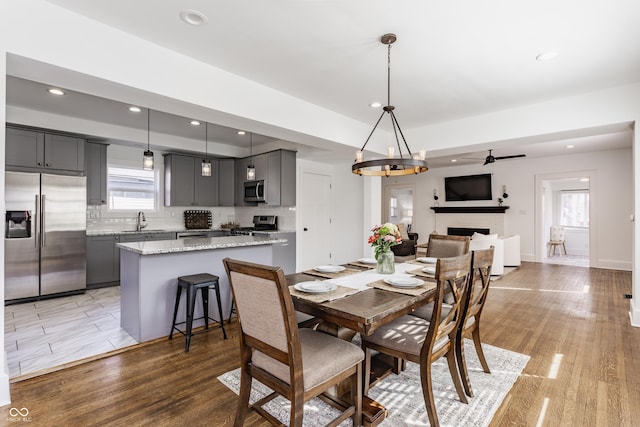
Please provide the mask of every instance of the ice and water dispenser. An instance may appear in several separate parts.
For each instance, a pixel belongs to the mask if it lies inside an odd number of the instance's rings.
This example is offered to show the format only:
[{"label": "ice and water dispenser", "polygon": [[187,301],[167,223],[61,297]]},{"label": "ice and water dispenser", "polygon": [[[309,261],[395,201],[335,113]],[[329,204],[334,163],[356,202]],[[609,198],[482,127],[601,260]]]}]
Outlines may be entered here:
[{"label": "ice and water dispenser", "polygon": [[8,239],[27,238],[31,237],[31,211],[6,211],[5,226],[5,238]]}]

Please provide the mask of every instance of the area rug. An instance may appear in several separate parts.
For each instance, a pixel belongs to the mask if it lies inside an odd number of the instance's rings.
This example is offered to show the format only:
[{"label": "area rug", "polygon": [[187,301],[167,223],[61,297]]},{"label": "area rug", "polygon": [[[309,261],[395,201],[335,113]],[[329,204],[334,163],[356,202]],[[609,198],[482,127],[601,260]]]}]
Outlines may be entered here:
[{"label": "area rug", "polygon": [[[494,414],[528,362],[529,356],[485,344],[483,346],[486,358],[491,370],[491,374],[484,374],[471,340],[465,340],[465,351],[470,379],[475,395],[467,405],[459,401],[448,370],[446,360],[441,359],[434,364],[432,374],[436,408],[441,426],[470,427],[488,426]],[[379,425],[388,427],[405,426],[428,426],[429,422],[424,405],[418,364],[408,362],[406,370],[399,375],[390,375],[370,390],[369,396],[383,405],[388,409],[388,417]],[[303,426],[313,427],[325,424],[337,415],[335,409],[318,399],[313,399],[305,405]],[[288,424],[289,416],[289,401],[279,396],[264,407],[284,424]],[[240,368],[221,375],[218,379],[237,394],[239,390]],[[272,391],[254,379],[250,401],[253,403]],[[351,421],[347,420],[340,426],[351,426]]]},{"label": "area rug", "polygon": [[504,267],[503,274],[501,275],[493,275],[490,277],[490,281],[495,281],[499,280],[512,272],[517,270],[519,268],[517,267]]}]

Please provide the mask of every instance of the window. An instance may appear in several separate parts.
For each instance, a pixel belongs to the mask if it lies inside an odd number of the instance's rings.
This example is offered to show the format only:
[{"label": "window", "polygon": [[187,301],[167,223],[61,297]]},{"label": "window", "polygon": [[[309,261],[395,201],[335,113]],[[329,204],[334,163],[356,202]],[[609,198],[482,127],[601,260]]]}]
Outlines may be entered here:
[{"label": "window", "polygon": [[390,199],[390,216],[391,220],[395,219],[397,215],[397,198],[392,196]]},{"label": "window", "polygon": [[560,195],[560,225],[567,227],[589,227],[589,191],[577,190],[579,191],[562,191]]},{"label": "window", "polygon": [[114,211],[157,211],[157,188],[158,188],[155,170],[147,171],[140,169],[109,166],[107,179],[108,209]]}]

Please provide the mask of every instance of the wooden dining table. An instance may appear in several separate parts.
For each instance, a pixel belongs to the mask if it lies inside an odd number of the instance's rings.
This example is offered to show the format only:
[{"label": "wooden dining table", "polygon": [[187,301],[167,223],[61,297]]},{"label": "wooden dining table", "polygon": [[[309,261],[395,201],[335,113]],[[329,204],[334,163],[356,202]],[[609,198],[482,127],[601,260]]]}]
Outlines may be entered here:
[{"label": "wooden dining table", "polygon": [[[435,299],[435,288],[418,295],[409,295],[398,292],[371,287],[351,295],[330,301],[318,302],[292,295],[293,304],[295,309],[322,321],[323,330],[349,340],[358,332],[362,335],[367,336],[375,332],[379,327],[413,311]],[[363,402],[363,425],[368,426],[376,426],[385,418],[386,408],[364,395]],[[306,273],[295,273],[286,276],[289,286],[306,281],[319,280],[319,277]],[[398,373],[400,367],[387,362],[384,367],[376,369],[373,374],[378,380],[392,372]],[[343,328],[354,331],[350,334],[344,334],[339,331]]]}]

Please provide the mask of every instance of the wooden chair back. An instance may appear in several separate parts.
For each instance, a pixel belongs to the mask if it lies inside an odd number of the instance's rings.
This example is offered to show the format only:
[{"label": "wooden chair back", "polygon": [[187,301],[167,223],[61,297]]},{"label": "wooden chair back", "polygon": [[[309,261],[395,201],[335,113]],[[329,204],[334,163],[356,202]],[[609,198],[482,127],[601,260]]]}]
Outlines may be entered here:
[{"label": "wooden chair back", "polygon": [[469,236],[442,235],[436,234],[431,234],[429,238],[426,257],[444,258],[460,256],[469,252],[469,244],[470,240]]},{"label": "wooden chair back", "polygon": [[300,344],[296,319],[292,301],[283,270],[279,267],[273,267],[225,258],[223,262],[228,276],[235,303],[241,331],[240,337],[242,358],[251,358],[253,349],[257,350],[276,360],[289,366],[293,377],[294,372],[299,371],[302,367]]},{"label": "wooden chair back", "polygon": [[[464,316],[465,300],[468,291],[469,279],[471,272],[471,254],[467,253],[456,257],[438,258],[435,276],[437,283],[433,312],[428,332],[420,354],[421,363],[430,363],[449,351],[455,341],[457,330]],[[450,291],[451,301],[447,303],[447,310],[443,311],[443,304],[445,300],[445,293]]]},{"label": "wooden chair back", "polygon": [[488,293],[490,282],[491,268],[493,263],[494,249],[492,245],[489,249],[472,251],[472,270],[470,279],[471,283],[469,289],[467,301],[467,307],[465,307],[465,321],[461,323],[462,328],[466,327],[469,320],[474,317],[479,318],[484,306]]}]

